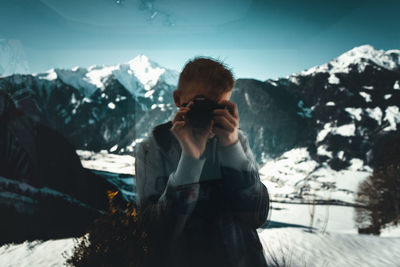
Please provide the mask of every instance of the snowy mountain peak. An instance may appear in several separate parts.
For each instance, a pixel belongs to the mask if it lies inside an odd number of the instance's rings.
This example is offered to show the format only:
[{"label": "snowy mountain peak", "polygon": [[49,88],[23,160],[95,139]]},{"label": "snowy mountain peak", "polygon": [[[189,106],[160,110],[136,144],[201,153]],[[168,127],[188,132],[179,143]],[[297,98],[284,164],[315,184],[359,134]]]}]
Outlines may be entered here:
[{"label": "snowy mountain peak", "polygon": [[111,76],[117,80],[134,96],[145,96],[147,92],[161,80],[170,85],[176,85],[178,78],[178,72],[173,70],[169,70],[152,61],[146,56],[144,54],[140,54],[128,62],[114,65],[93,65],[86,68],[80,67],[77,66],[71,69],[51,69],[43,73],[36,73],[32,76],[36,76],[40,79],[54,80],[59,79],[73,87],[82,89],[85,95],[89,96],[98,89],[105,90],[105,83]]},{"label": "snowy mountain peak", "polygon": [[[128,60],[128,64],[134,64],[132,65],[139,64],[150,64],[150,59],[145,55],[141,53],[139,54],[135,57],[129,61]],[[152,63],[154,64],[155,63],[151,61],[151,63]]]},{"label": "snowy mountain peak", "polygon": [[400,68],[400,50],[387,50],[389,51],[379,50],[376,49],[372,46],[367,44],[367,45],[358,46],[344,53],[338,57],[325,64],[313,67],[309,69],[302,71],[299,75],[309,75],[315,73],[324,72],[328,72],[332,74],[337,73],[349,73],[352,66],[356,65],[359,72],[363,72],[367,65],[376,65],[377,67],[392,70]]},{"label": "snowy mountain peak", "polygon": [[[150,90],[157,82],[160,79],[161,75],[165,73],[166,69],[159,66],[157,63],[153,62],[147,57],[143,54],[140,54],[126,64],[130,67],[129,68],[143,85],[146,91]],[[124,64],[121,64],[121,69],[125,67]]]}]

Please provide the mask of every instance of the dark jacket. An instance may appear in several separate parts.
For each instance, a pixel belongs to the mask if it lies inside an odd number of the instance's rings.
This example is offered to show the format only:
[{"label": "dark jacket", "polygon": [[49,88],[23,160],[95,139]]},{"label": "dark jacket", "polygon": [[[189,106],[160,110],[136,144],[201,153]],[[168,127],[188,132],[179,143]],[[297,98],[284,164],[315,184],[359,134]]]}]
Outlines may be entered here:
[{"label": "dark jacket", "polygon": [[[247,158],[239,169],[221,165],[221,155],[229,155],[220,153],[208,154],[199,182],[175,186],[168,182],[176,171],[182,152],[178,141],[170,131],[173,122],[169,121],[153,128],[148,137],[138,145],[135,155],[136,187],[136,203],[140,210],[150,206],[155,207],[155,213],[161,217],[163,239],[157,240],[158,250],[157,254],[152,254],[149,265],[156,266],[227,266],[231,267],[248,266],[254,267],[266,265],[264,254],[256,229],[267,221],[269,206],[269,198],[267,189],[260,179],[258,171],[258,166],[250,149],[245,134],[239,128],[239,142]],[[221,149],[216,136],[208,141],[207,150],[211,153],[217,149]],[[213,169],[214,173],[206,172]],[[233,152],[228,149],[226,153]],[[219,176],[214,172],[218,170]]]}]

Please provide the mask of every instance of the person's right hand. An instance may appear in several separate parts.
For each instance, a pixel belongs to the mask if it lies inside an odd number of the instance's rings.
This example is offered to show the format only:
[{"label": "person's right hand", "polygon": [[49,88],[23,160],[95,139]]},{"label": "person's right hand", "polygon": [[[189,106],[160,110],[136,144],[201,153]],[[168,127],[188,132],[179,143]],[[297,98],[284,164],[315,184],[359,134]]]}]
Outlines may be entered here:
[{"label": "person's right hand", "polygon": [[192,128],[188,120],[186,115],[194,101],[191,101],[187,107],[180,107],[174,118],[172,122],[173,125],[170,130],[172,132],[179,142],[183,153],[184,153],[198,159],[200,158],[204,151],[207,143],[208,138],[213,135],[212,129],[213,125],[213,119],[209,124],[207,128]]}]

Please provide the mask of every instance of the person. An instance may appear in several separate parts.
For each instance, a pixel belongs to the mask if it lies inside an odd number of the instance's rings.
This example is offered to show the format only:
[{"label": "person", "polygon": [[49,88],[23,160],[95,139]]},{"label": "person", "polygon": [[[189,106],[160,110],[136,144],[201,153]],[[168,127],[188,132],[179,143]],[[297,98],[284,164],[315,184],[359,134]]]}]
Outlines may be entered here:
[{"label": "person", "polygon": [[[260,180],[257,163],[249,147],[247,136],[239,127],[239,118],[237,105],[229,100],[235,83],[231,72],[222,62],[206,57],[196,57],[187,63],[180,74],[177,88],[173,93],[174,102],[179,109],[172,120],[154,127],[143,141],[137,145],[135,152],[136,202],[139,211],[148,207],[152,207],[161,220],[157,223],[164,226],[160,236],[153,235],[154,242],[158,244],[159,254],[152,254],[153,266],[231,266],[267,266],[263,249],[256,230],[268,221],[269,197],[267,188]],[[213,117],[206,127],[198,128],[192,127],[187,115],[194,103],[193,99],[198,94],[228,108],[218,108],[213,110]]]}]

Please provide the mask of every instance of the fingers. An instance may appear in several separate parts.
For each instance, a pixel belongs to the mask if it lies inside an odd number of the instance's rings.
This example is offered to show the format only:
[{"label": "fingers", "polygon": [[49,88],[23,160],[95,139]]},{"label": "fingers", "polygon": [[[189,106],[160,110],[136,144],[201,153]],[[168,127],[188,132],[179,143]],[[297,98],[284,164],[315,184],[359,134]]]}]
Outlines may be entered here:
[{"label": "fingers", "polygon": [[239,126],[238,125],[239,118],[236,118],[231,115],[227,110],[223,109],[216,109],[212,112],[214,113],[214,117],[220,116],[224,117],[235,127]]},{"label": "fingers", "polygon": [[[233,123],[224,116],[223,116],[217,115],[219,116],[214,116],[215,125],[216,124],[217,124],[221,126],[226,130],[230,131],[228,132],[232,132],[238,127],[236,127],[236,123]],[[213,128],[222,128],[217,126]]]},{"label": "fingers", "polygon": [[238,118],[239,118],[238,111],[236,103],[226,100],[221,100],[217,103],[220,104],[225,105],[228,109],[229,112],[233,117]]},{"label": "fingers", "polygon": [[172,122],[173,124],[177,121],[184,121],[185,119],[186,114],[189,109],[185,107],[181,107],[179,111],[176,114]]},{"label": "fingers", "polygon": [[230,131],[234,131],[234,129],[238,128],[239,124],[239,117],[236,104],[230,101],[226,100],[221,100],[217,103],[219,104],[224,105],[228,108],[224,109],[216,109],[213,111],[214,115],[215,122],[220,125],[220,127],[224,128],[226,130]]},{"label": "fingers", "polygon": [[185,125],[185,121],[176,121],[172,126],[170,129],[171,132],[175,133],[179,130]]},{"label": "fingers", "polygon": [[187,112],[194,103],[195,102],[191,101],[185,106],[180,106],[178,111],[175,116],[172,122],[173,123],[175,123],[177,121],[181,121],[185,120],[185,116]]}]

